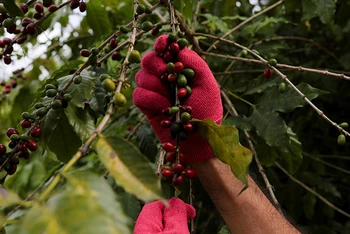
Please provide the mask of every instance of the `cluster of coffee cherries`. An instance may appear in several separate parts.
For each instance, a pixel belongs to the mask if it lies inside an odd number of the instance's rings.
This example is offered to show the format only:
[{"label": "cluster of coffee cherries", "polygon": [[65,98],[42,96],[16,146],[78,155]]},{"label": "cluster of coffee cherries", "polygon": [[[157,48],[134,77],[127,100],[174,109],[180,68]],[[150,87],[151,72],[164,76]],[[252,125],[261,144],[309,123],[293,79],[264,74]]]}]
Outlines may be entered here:
[{"label": "cluster of coffee cherries", "polygon": [[[170,129],[170,138],[175,139],[177,143],[176,146],[170,142],[166,142],[162,144],[163,150],[167,152],[165,158],[168,165],[164,165],[161,173],[163,178],[172,178],[172,184],[177,187],[183,183],[185,179],[194,179],[197,175],[195,170],[186,166],[184,163],[184,156],[181,152],[178,142],[187,140],[190,133],[194,131],[193,123],[190,122],[191,118],[192,108],[181,103],[192,94],[192,89],[190,88],[190,84],[196,73],[189,67],[185,67],[181,61],[177,61],[177,57],[179,52],[188,45],[188,41],[184,38],[178,38],[175,34],[171,33],[168,36],[168,48],[164,51],[156,47],[156,52],[167,64],[167,72],[166,72],[160,76],[160,80],[164,83],[168,84],[171,93],[173,93],[175,97],[174,105],[161,111],[164,118],[160,123],[162,127]],[[184,36],[179,32],[179,37]]]},{"label": "cluster of coffee cherries", "polygon": [[2,168],[6,171],[8,175],[13,175],[16,171],[17,167],[20,158],[28,159],[30,155],[29,151],[32,152],[36,151],[38,146],[35,139],[39,138],[41,134],[41,127],[37,125],[36,121],[30,118],[30,113],[25,112],[21,115],[25,118],[21,121],[21,125],[23,129],[29,129],[27,132],[20,135],[18,130],[14,128],[10,128],[6,131],[6,135],[9,137],[10,141],[8,147],[13,150],[7,153],[6,154],[7,148],[4,144],[0,144],[0,168]]},{"label": "cluster of coffee cherries", "polygon": [[18,83],[18,79],[22,79],[23,78],[23,74],[22,73],[24,69],[20,69],[13,72],[14,77],[13,75],[10,80],[6,81],[1,81],[0,84],[0,104],[4,101],[6,97],[5,95],[8,95],[11,91],[12,90],[17,87]]},{"label": "cluster of coffee cherries", "polygon": [[[27,17],[23,18],[21,23],[22,29],[16,25],[16,17],[13,17],[8,14],[7,11],[1,3],[0,6],[0,27],[4,27],[9,34],[14,34],[19,35],[12,39],[6,37],[0,40],[0,48],[3,48],[0,54],[0,59],[3,59],[4,63],[8,65],[12,62],[11,54],[13,51],[13,44],[23,44],[27,40],[27,36],[36,34],[37,31],[35,22],[31,18]],[[45,7],[47,8],[48,12],[53,13],[59,8],[53,4],[53,0],[43,0],[42,3],[37,3],[33,6],[35,11],[32,16],[34,20],[39,20],[43,18],[45,13]],[[72,0],[70,3],[70,8],[73,9],[79,8],[81,12],[86,12],[86,3],[82,1],[78,0]],[[24,3],[21,3],[20,8],[24,14],[28,13],[29,9],[28,5]]]}]

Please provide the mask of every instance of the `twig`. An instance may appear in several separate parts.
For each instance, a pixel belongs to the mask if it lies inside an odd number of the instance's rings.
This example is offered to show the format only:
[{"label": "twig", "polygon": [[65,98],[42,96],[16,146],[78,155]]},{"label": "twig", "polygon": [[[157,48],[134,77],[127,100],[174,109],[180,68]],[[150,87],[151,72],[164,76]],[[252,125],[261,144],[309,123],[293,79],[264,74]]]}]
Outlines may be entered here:
[{"label": "twig", "polygon": [[[258,58],[260,61],[255,60],[253,59],[251,60],[238,57],[231,57],[237,60],[244,61],[248,61],[252,63],[258,63],[266,65],[268,65],[268,62],[260,56],[258,55],[248,48],[232,41],[207,34],[201,33],[196,33],[195,35],[199,36],[203,36],[209,38],[215,39],[235,46],[244,50],[246,50],[254,56]],[[295,66],[284,64],[277,63],[276,67],[294,70],[310,72],[324,75],[337,77],[345,80],[350,81],[350,77],[343,74],[327,71],[329,70],[323,70],[307,68],[300,66]],[[206,55],[214,56],[216,55],[212,53],[202,52]]]},{"label": "twig", "polygon": [[350,218],[350,214],[337,207],[321,195],[309,187],[299,180],[297,179],[289,173],[286,169],[282,167],[279,163],[275,162],[275,165],[281,170],[293,181],[298,184],[309,192],[316,196],[317,197],[327,205],[335,210],[349,218]]},{"label": "twig", "polygon": [[128,134],[127,141],[129,141],[132,137],[133,136],[134,136],[141,125],[146,121],[147,117],[145,116],[143,116],[139,121],[138,123],[133,129],[129,135]]},{"label": "twig", "polygon": [[161,174],[162,165],[164,164],[164,158],[166,154],[166,151],[165,151],[161,148],[158,159],[157,164],[157,165],[156,173],[159,177]]},{"label": "twig", "polygon": [[330,155],[318,155],[319,158],[323,158],[334,159],[346,160],[350,160],[350,156],[346,156]]},{"label": "twig", "polygon": [[[190,186],[189,191],[189,203],[192,207],[193,205],[193,183],[191,179],[189,181]],[[194,220],[193,218],[190,222],[190,226],[191,234],[194,234],[195,233],[195,229]]]},{"label": "twig", "polygon": [[199,10],[200,0],[197,0],[197,3],[196,4],[194,13],[192,21],[193,21],[192,26],[192,33],[195,33],[196,29],[197,19]]},{"label": "twig", "polygon": [[[226,37],[234,32],[246,24],[259,16],[276,7],[284,2],[284,0],[281,0],[263,10],[256,14],[250,17],[229,31],[224,34],[220,39],[222,39]],[[217,40],[208,48],[206,52],[208,52],[212,50],[212,49],[221,41]]]},{"label": "twig", "polygon": [[[283,212],[279,203],[275,195],[273,190],[273,186],[270,183],[261,164],[254,146],[250,136],[248,132],[245,130],[243,131],[247,140],[255,161],[258,167],[260,173],[264,181],[266,187],[269,192],[270,195],[273,203],[277,210],[283,215]],[[238,114],[232,103],[226,93],[222,90],[221,89],[221,94],[223,97],[228,106],[232,116],[238,116]]]},{"label": "twig", "polygon": [[350,174],[350,171],[345,169],[332,164],[321,159],[310,154],[304,152],[303,154],[308,157],[325,165],[332,168],[344,173],[349,174]]},{"label": "twig", "polygon": [[[153,13],[155,13],[162,22],[166,22],[166,19],[157,11],[159,10],[153,9]],[[152,5],[146,0],[142,0],[147,6],[152,7]],[[159,4],[158,2],[157,6],[158,8],[158,4]]]}]

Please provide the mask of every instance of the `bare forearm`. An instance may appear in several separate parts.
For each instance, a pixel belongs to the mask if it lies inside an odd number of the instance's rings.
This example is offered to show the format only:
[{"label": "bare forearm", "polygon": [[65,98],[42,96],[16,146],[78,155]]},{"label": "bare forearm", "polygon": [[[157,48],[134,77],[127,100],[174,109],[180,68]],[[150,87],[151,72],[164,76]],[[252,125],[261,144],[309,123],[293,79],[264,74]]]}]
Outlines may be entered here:
[{"label": "bare forearm", "polygon": [[249,177],[249,188],[245,190],[242,194],[238,195],[244,186],[232,173],[229,166],[223,163],[215,157],[211,159],[193,164],[192,166],[197,172],[200,180],[216,206],[221,215],[232,232],[237,233],[282,233],[286,234],[293,233],[299,233],[275,208],[265,196],[252,179]]}]

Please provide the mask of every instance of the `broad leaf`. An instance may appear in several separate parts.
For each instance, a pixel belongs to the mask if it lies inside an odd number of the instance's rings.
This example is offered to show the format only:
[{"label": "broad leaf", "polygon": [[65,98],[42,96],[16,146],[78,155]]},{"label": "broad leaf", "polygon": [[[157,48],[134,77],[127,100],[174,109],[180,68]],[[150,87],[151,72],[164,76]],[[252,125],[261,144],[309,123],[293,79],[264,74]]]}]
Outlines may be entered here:
[{"label": "broad leaf", "polygon": [[267,109],[256,108],[253,112],[251,117],[252,123],[255,127],[258,135],[264,139],[269,146],[275,147],[283,151],[287,152],[290,147],[291,143],[289,137],[287,133],[287,128],[286,124],[282,118],[280,117],[278,113]]},{"label": "broad leaf", "polygon": [[104,1],[100,0],[96,0],[94,1],[90,1],[87,5],[87,14],[86,18],[89,25],[93,31],[95,36],[99,37],[105,34],[111,30],[112,26],[109,19],[108,14],[106,14],[106,8],[102,5]]},{"label": "broad leaf", "polygon": [[149,162],[139,151],[134,145],[122,139],[115,137],[105,137],[101,136],[95,147],[100,159],[119,185],[123,187],[126,191],[135,195],[140,199],[146,202],[162,198],[159,179],[156,176]]},{"label": "broad leaf", "polygon": [[250,116],[249,118],[245,116],[232,116],[227,119],[223,120],[223,125],[230,125],[243,130],[251,130],[253,126],[252,125]]},{"label": "broad leaf", "polygon": [[218,125],[213,121],[209,119],[203,121],[195,120],[198,131],[202,137],[208,141],[213,152],[216,157],[225,163],[229,164],[231,166],[231,170],[236,177],[246,185],[248,185],[248,174],[249,164],[251,163],[252,157],[251,151],[240,144],[238,131],[235,127],[229,126],[224,126]]},{"label": "broad leaf", "polygon": [[[282,112],[287,113],[293,111],[295,108],[304,106],[306,103],[300,95],[296,91],[289,87],[286,92],[282,93],[280,92],[278,87],[275,87],[265,92],[263,96],[260,100],[259,105],[263,108]],[[309,100],[312,100],[323,94],[327,94],[328,92],[312,87],[308,84],[304,83],[300,83],[297,87]]]},{"label": "broad leaf", "polygon": [[315,7],[315,12],[320,18],[322,22],[322,23],[327,24],[329,25],[333,23],[335,10],[336,10],[336,5],[335,0],[311,0],[314,4],[316,8]]},{"label": "broad leaf", "polygon": [[75,133],[84,141],[88,139],[94,131],[95,129],[95,123],[94,118],[90,115],[88,111],[86,110],[69,105],[65,110],[65,112],[67,116],[67,118]]},{"label": "broad leaf", "polygon": [[307,193],[303,198],[303,210],[306,217],[310,220],[312,219],[314,215],[315,207],[317,201],[316,196],[310,193]]},{"label": "broad leaf", "polygon": [[16,233],[30,234],[35,233],[60,234],[80,233],[89,234],[101,233],[112,234],[118,234],[131,233],[129,226],[129,221],[123,212],[121,206],[117,201],[114,193],[104,179],[95,175],[81,172],[81,173],[70,174],[66,176],[69,186],[67,190],[56,195],[49,200],[46,206],[38,205],[31,209],[25,216],[22,223]]},{"label": "broad leaf", "polygon": [[14,0],[0,0],[0,3],[3,3],[4,5],[4,6],[8,12],[11,16],[23,16],[23,12],[22,11],[19,7]]},{"label": "broad leaf", "polygon": [[7,190],[6,188],[1,185],[0,186],[0,208],[4,208],[15,204],[25,204],[24,202],[17,194]]},{"label": "broad leaf", "polygon": [[225,226],[223,226],[220,230],[218,234],[231,234],[230,230],[226,224]]},{"label": "broad leaf", "polygon": [[243,95],[248,95],[256,93],[260,93],[264,92],[267,88],[275,86],[279,81],[279,79],[277,78],[269,80],[268,80],[261,76],[259,76],[259,77],[253,80],[248,82],[246,86],[245,93],[244,91]]},{"label": "broad leaf", "polygon": [[[91,98],[92,100],[93,93],[95,89],[95,78],[91,77],[89,73],[85,70],[80,74],[82,78],[83,78],[81,83],[77,85],[73,83],[70,85],[66,92],[66,93],[70,93],[72,97],[72,100],[68,104],[73,105],[77,107],[84,108],[85,104],[90,102]],[[59,88],[63,88],[68,81],[72,78],[72,75],[67,75],[69,76],[62,77],[57,80],[58,84],[59,84]]]}]

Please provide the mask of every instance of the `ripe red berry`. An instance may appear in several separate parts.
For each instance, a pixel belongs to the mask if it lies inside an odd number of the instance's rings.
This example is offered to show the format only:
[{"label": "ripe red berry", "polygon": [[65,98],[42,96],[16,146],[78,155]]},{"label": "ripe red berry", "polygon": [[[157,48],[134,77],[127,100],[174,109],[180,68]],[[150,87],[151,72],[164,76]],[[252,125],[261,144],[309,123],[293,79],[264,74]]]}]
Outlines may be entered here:
[{"label": "ripe red berry", "polygon": [[27,4],[23,3],[21,3],[20,6],[21,9],[24,14],[26,14],[28,12],[28,8]]},{"label": "ripe red berry", "polygon": [[43,5],[46,7],[50,7],[52,4],[52,0],[43,0]]},{"label": "ripe red berry", "polygon": [[119,42],[115,39],[117,38],[112,38],[109,43],[111,48],[113,49],[117,47],[118,43]]},{"label": "ripe red berry", "polygon": [[3,51],[4,54],[11,54],[13,51],[13,46],[12,45],[8,45]]},{"label": "ripe red berry", "polygon": [[184,154],[180,153],[179,158],[180,163],[185,164],[185,158]]},{"label": "ripe red berry", "polygon": [[22,142],[19,142],[18,145],[18,150],[21,151],[26,151],[27,150],[27,146],[26,143]]},{"label": "ripe red berry", "polygon": [[27,36],[21,36],[17,38],[16,41],[17,44],[22,44],[27,40]]},{"label": "ripe red berry", "polygon": [[70,8],[73,10],[79,7],[80,4],[79,1],[72,1],[70,4]]},{"label": "ripe red berry", "polygon": [[10,170],[7,170],[8,175],[12,175],[16,172],[17,166],[16,165],[12,165]]},{"label": "ripe red berry", "polygon": [[86,49],[82,49],[80,52],[80,55],[84,57],[89,57],[90,55],[90,50]]},{"label": "ripe red berry", "polygon": [[8,145],[10,149],[12,149],[16,147],[17,143],[18,142],[12,141],[10,141]]},{"label": "ripe red berry", "polygon": [[264,77],[268,79],[272,77],[272,73],[271,69],[267,68],[264,70]]},{"label": "ripe red berry", "polygon": [[162,115],[166,116],[170,115],[169,114],[170,107],[166,107],[168,108],[163,109],[161,112]]},{"label": "ripe red berry", "polygon": [[30,139],[30,140],[27,141],[27,147],[31,152],[32,150],[32,152],[37,150],[37,146],[38,147],[36,142],[35,141]]},{"label": "ripe red berry", "polygon": [[86,3],[84,2],[80,2],[79,7],[80,12],[85,12],[87,7],[86,8]]},{"label": "ripe red berry", "polygon": [[17,81],[16,80],[12,80],[11,82],[11,86],[12,88],[16,88],[17,86]]},{"label": "ripe red berry", "polygon": [[43,5],[39,3],[37,3],[36,5],[35,3],[34,9],[39,13],[43,13],[44,11]]},{"label": "ripe red berry", "polygon": [[175,146],[170,142],[166,142],[165,144],[164,142],[162,146],[163,148],[166,152],[173,152],[175,150]]},{"label": "ripe red berry", "polygon": [[4,40],[0,40],[0,47],[3,48],[5,47],[5,45],[3,41]]},{"label": "ripe red berry", "polygon": [[27,150],[26,151],[22,151],[18,152],[18,158],[21,158],[28,159],[30,154],[29,153]]},{"label": "ripe red berry", "polygon": [[184,171],[184,167],[183,164],[179,163],[175,163],[173,164],[172,165],[172,169],[175,174],[180,174]]},{"label": "ripe red berry", "polygon": [[188,133],[193,131],[193,125],[191,123],[187,123],[183,125],[183,129],[187,132],[188,132]]},{"label": "ripe red berry", "polygon": [[172,171],[169,169],[166,168],[162,170],[162,177],[166,178],[170,178],[173,177],[173,171]]},{"label": "ripe red berry", "polygon": [[12,62],[12,60],[10,56],[8,55],[4,56],[3,60],[4,58],[4,63],[8,65]]},{"label": "ripe red berry", "polygon": [[7,136],[10,137],[11,137],[11,135],[15,134],[19,134],[19,132],[14,128],[9,128],[6,133]]},{"label": "ripe red berry", "polygon": [[173,71],[176,73],[179,73],[183,71],[184,67],[185,66],[181,63],[183,62],[176,62],[173,67]]},{"label": "ripe red berry", "polygon": [[26,17],[22,19],[22,26],[25,27],[32,22],[30,18]]},{"label": "ripe red berry", "polygon": [[162,127],[166,128],[170,128],[172,124],[173,123],[169,120],[162,120],[160,124],[161,124]]},{"label": "ripe red berry", "polygon": [[34,24],[32,22],[30,25],[29,23],[26,27],[26,32],[27,30],[28,34],[33,35],[36,33],[36,29]]},{"label": "ripe red berry", "polygon": [[2,144],[0,144],[0,155],[6,153],[6,146]]},{"label": "ripe red berry", "polygon": [[169,162],[173,162],[175,159],[175,152],[168,152],[165,157],[166,161]]},{"label": "ripe red berry", "polygon": [[177,94],[178,97],[180,98],[184,98],[187,94],[187,90],[184,88],[179,88]]},{"label": "ripe red berry", "polygon": [[120,61],[122,58],[122,57],[119,51],[114,51],[111,56],[112,60]]},{"label": "ripe red berry", "polygon": [[169,52],[171,51],[166,51],[163,56],[164,60],[167,62],[169,62],[173,60],[173,55]]},{"label": "ripe red berry", "polygon": [[9,88],[5,88],[3,91],[3,93],[7,94],[11,92],[11,89]]},{"label": "ripe red berry", "polygon": [[176,186],[180,186],[184,181],[184,176],[182,175],[174,175],[173,179],[172,180],[173,185]]},{"label": "ripe red berry", "polygon": [[24,128],[29,128],[31,126],[31,122],[28,120],[22,120],[21,122],[21,126]]},{"label": "ripe red berry", "polygon": [[43,16],[43,14],[38,12],[37,12],[33,14],[33,17],[38,20],[42,18]]},{"label": "ripe red berry", "polygon": [[171,83],[175,82],[177,77],[173,74],[169,74],[167,78],[170,83]]},{"label": "ripe red berry", "polygon": [[6,45],[10,45],[12,42],[13,41],[9,38],[3,38],[2,40],[5,46]]},{"label": "ripe red berry", "polygon": [[177,53],[180,51],[180,47],[177,42],[174,42],[170,44],[169,48],[172,52]]},{"label": "ripe red berry", "polygon": [[41,133],[41,127],[39,126],[37,126],[33,128],[30,133],[33,138],[37,138],[40,137]]},{"label": "ripe red berry", "polygon": [[56,11],[57,10],[57,6],[56,5],[52,5],[48,8],[49,12],[51,12],[52,13]]},{"label": "ripe red berry", "polygon": [[159,31],[159,29],[155,27],[154,27],[151,32],[151,35],[154,36],[158,35]]},{"label": "ripe red berry", "polygon": [[191,179],[193,179],[197,177],[197,173],[194,169],[190,168],[186,168],[188,169],[185,169],[185,174],[186,178]]}]

